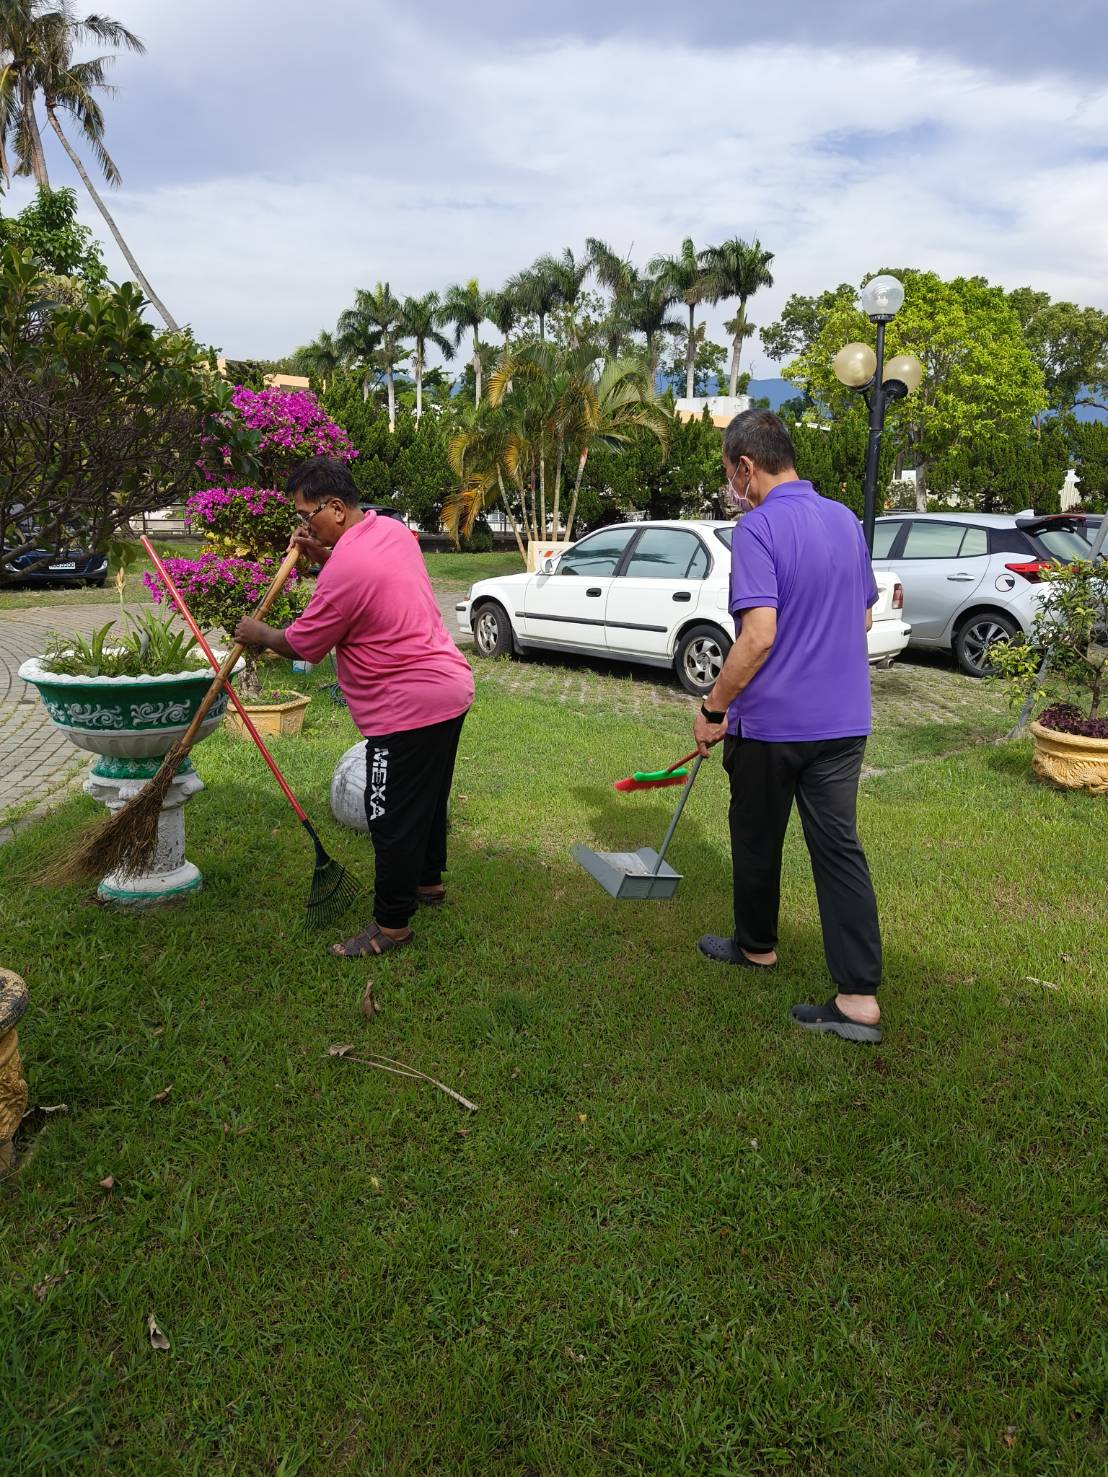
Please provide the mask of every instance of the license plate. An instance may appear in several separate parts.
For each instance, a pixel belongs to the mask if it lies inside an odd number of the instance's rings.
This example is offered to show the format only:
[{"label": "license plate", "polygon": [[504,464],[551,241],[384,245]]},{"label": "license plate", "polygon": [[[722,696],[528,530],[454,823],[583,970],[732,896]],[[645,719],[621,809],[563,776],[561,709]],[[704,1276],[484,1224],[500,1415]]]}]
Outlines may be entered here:
[{"label": "license plate", "polygon": [[49,565],[50,572],[70,571],[74,571],[76,567],[75,562],[62,562]]}]

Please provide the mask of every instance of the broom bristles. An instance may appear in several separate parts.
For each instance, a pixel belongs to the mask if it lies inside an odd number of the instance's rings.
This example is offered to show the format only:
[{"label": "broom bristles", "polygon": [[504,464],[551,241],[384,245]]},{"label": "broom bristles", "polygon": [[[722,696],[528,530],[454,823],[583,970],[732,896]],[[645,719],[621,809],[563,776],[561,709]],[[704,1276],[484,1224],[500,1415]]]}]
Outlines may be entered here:
[{"label": "broom bristles", "polygon": [[46,885],[61,886],[113,874],[127,877],[141,874],[149,865],[157,848],[159,820],[164,800],[178,768],[188,751],[178,742],[166,755],[160,768],[139,793],[93,830],[75,850],[59,860],[44,873],[41,879]]}]

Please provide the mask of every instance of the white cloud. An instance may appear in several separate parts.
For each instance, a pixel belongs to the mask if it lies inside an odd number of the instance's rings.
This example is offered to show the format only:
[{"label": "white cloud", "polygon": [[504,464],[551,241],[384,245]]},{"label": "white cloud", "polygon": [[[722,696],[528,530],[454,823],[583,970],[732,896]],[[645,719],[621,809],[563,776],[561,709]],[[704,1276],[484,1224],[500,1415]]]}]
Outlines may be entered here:
[{"label": "white cloud", "polygon": [[[757,236],[775,253],[776,287],[755,299],[753,317],[768,323],[791,292],[813,292],[885,265],[930,267],[945,275],[977,273],[1011,287],[1028,281],[1057,295],[1108,307],[1108,243],[1102,225],[1108,200],[1108,160],[1091,152],[1108,125],[1108,89],[1078,91],[1063,78],[1015,81],[925,55],[764,46],[706,51],[634,39],[464,49],[418,24],[375,15],[368,84],[408,104],[380,115],[366,98],[327,100],[250,65],[251,108],[267,110],[272,143],[268,169],[221,173],[219,156],[198,162],[189,181],[118,194],[114,203],[122,227],[163,298],[205,338],[238,355],[280,353],[332,323],[357,286],[388,278],[397,293],[422,291],[477,274],[490,287],[543,252],[599,235],[643,260],[691,235],[699,245],[730,235]],[[312,122],[316,172],[282,167],[283,138]],[[233,67],[220,66],[221,105],[236,128]],[[344,142],[331,166],[319,139],[329,132]],[[161,100],[161,128],[173,129],[172,100]],[[352,151],[349,131],[359,116],[363,147]]]}]

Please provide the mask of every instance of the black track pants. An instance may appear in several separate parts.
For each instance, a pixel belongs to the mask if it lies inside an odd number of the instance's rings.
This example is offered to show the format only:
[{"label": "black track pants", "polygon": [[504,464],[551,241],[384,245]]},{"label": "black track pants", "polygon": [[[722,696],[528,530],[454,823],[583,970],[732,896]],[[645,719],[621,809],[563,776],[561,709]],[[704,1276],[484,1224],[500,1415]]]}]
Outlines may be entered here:
[{"label": "black track pants", "polygon": [[374,920],[385,928],[403,928],[416,911],[416,888],[438,886],[447,861],[447,810],[458,745],[464,721],[464,715],[427,727],[367,739],[366,813],[376,861]]}]

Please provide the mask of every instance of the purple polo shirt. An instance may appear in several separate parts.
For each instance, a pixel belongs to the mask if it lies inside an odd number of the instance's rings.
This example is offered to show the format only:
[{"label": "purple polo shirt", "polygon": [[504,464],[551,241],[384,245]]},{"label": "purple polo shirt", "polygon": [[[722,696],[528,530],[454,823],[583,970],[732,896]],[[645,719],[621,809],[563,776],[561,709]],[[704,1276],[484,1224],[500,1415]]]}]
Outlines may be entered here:
[{"label": "purple polo shirt", "polygon": [[729,709],[728,731],[766,742],[799,742],[868,735],[871,730],[871,697],[864,613],[879,597],[860,523],[848,507],[818,495],[809,481],[798,481],[775,486],[763,503],[740,519],[732,539],[731,609],[739,632],[742,610],[767,606],[777,610],[777,637],[766,662]]}]

